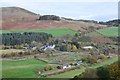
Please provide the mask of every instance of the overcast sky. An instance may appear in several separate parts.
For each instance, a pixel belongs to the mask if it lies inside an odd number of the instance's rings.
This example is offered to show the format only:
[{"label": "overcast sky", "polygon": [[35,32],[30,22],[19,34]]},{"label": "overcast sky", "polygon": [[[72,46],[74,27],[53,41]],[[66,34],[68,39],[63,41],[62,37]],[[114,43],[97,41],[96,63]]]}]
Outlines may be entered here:
[{"label": "overcast sky", "polygon": [[41,2],[40,0],[0,0],[0,7],[9,7],[14,6],[24,8],[30,11],[34,12],[38,14],[45,15],[57,15],[62,17],[66,17],[76,19],[82,19],[93,20],[102,21],[106,21],[114,19],[117,19],[118,15],[118,0],[69,0],[71,1],[67,0],[59,0],[59,3],[58,0],[45,0]]}]

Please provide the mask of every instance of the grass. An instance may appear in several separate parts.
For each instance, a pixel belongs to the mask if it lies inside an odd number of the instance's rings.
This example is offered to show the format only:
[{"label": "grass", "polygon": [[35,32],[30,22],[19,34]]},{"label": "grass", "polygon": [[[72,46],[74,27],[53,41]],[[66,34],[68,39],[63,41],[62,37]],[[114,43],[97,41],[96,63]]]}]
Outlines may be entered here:
[{"label": "grass", "polygon": [[18,52],[24,52],[24,50],[14,49],[7,49],[5,50],[0,50],[1,53],[0,54],[8,54]]},{"label": "grass", "polygon": [[[86,68],[84,67],[80,67],[82,68],[74,70],[67,72],[66,72],[62,74],[55,75],[48,77],[51,78],[73,78],[75,76],[80,74],[84,72]],[[102,66],[109,65],[117,61],[118,61],[118,57],[114,57],[112,58],[107,60],[101,63],[93,64],[95,65],[90,66],[90,68],[97,68]]]},{"label": "grass", "polygon": [[[42,68],[47,65],[49,65],[45,63],[37,60],[33,58],[31,59],[24,60],[12,61],[4,61],[0,62],[0,65],[2,62],[2,77],[5,78],[36,78],[37,76],[34,71],[38,68]],[[81,68],[79,69],[73,70],[68,72],[64,72],[66,73],[55,75],[47,77],[49,78],[71,78],[75,76],[76,75],[78,75],[85,71],[86,67],[81,66]],[[117,61],[118,61],[118,57],[113,57],[113,58],[103,61],[105,62],[95,64],[89,67],[93,68],[96,68],[107,65],[111,64]]]},{"label": "grass", "polygon": [[43,32],[51,34],[54,36],[63,36],[67,34],[75,35],[77,32],[70,29],[66,29],[68,28],[64,29],[53,29],[39,30],[1,30],[2,33],[16,33],[29,32]]},{"label": "grass", "polygon": [[38,68],[41,68],[47,65],[46,63],[39,61],[33,58],[31,59],[24,60],[12,61],[4,61],[0,62],[1,64],[2,62],[2,77],[5,78],[32,78],[35,77],[33,78],[37,77],[37,76],[34,71]]},{"label": "grass", "polygon": [[101,36],[102,35],[95,31],[93,32],[87,33],[86,36],[88,36],[92,38]]},{"label": "grass", "polygon": [[97,30],[97,32],[105,36],[110,37],[117,37],[118,35],[118,27],[111,27],[109,28],[108,28]]}]

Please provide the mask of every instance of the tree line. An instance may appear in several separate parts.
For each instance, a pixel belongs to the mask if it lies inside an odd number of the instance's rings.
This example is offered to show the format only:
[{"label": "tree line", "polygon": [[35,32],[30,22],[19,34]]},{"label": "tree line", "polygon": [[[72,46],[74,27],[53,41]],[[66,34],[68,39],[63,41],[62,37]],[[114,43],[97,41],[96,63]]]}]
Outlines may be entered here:
[{"label": "tree line", "polygon": [[12,33],[0,34],[2,37],[2,44],[5,45],[12,45],[12,46],[16,45],[27,44],[25,43],[29,44],[30,44],[30,43],[35,41],[36,42],[47,42],[51,37],[52,39],[52,35],[51,34],[43,33],[29,32],[25,32],[23,33]]}]

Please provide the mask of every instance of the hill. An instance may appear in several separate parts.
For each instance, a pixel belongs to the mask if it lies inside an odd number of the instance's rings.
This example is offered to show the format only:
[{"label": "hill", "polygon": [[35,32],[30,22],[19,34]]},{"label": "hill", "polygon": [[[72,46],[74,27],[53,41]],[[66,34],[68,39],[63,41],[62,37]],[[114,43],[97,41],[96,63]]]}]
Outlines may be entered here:
[{"label": "hill", "polygon": [[3,13],[2,18],[3,22],[2,23],[2,27],[0,29],[5,30],[24,30],[39,29],[59,29],[68,28],[78,31],[78,30],[81,31],[85,32],[88,31],[88,27],[92,26],[96,28],[94,29],[100,28],[104,28],[108,26],[106,25],[102,25],[97,23],[91,22],[78,21],[74,21],[62,19],[59,20],[61,21],[49,20],[36,20],[39,19],[40,15],[38,15],[34,13],[24,9],[17,7],[3,7],[1,8],[2,10],[2,15]]}]

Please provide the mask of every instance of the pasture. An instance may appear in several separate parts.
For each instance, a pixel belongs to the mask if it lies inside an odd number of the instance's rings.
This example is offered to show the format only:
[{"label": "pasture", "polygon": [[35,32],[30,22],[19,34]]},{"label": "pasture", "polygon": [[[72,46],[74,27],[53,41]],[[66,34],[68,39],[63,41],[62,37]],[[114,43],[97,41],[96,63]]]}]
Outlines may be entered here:
[{"label": "pasture", "polygon": [[10,61],[4,61],[0,62],[1,64],[2,62],[2,77],[5,78],[34,78],[38,76],[35,74],[35,70],[38,68],[42,68],[47,65],[46,63],[39,61],[33,58],[24,60]]},{"label": "pasture", "polygon": [[[73,78],[73,77],[82,73],[85,71],[86,67],[80,66],[82,67],[79,69],[73,70],[68,72],[62,73],[64,74],[52,75],[54,76],[49,76],[49,78]],[[117,56],[109,59],[108,59],[101,63],[93,64],[92,66],[88,66],[87,69],[88,67],[93,68],[97,68],[103,66],[109,65],[113,63],[118,61],[118,57]]]},{"label": "pasture", "polygon": [[[4,60],[1,62],[0,63],[2,63],[2,74],[3,78],[35,78],[39,76],[36,74],[35,73],[36,69],[39,69],[44,67],[48,65],[51,65],[46,63],[45,63],[41,61],[37,60],[33,58],[24,60],[10,61],[6,61]],[[87,68],[83,66],[80,67],[82,68],[66,72],[61,74],[50,76],[47,77],[49,78],[71,78],[75,76],[76,75],[78,75],[82,73]],[[109,59],[108,59],[101,63],[94,64],[90,66],[87,66],[93,68],[97,68],[102,66],[109,65],[117,61],[118,61],[118,57],[117,56]]]},{"label": "pasture", "polygon": [[105,36],[110,37],[117,37],[118,35],[118,27],[111,27],[109,28],[108,28],[97,30],[97,32]]},{"label": "pasture", "polygon": [[2,33],[17,33],[30,32],[44,32],[50,34],[52,34],[54,36],[63,36],[67,34],[75,35],[77,32],[72,30],[73,29],[69,29],[65,28],[66,29],[53,29],[39,30],[1,30]]},{"label": "pasture", "polygon": [[13,53],[24,52],[24,50],[16,49],[8,49],[4,50],[0,50],[0,54],[9,54]]}]

